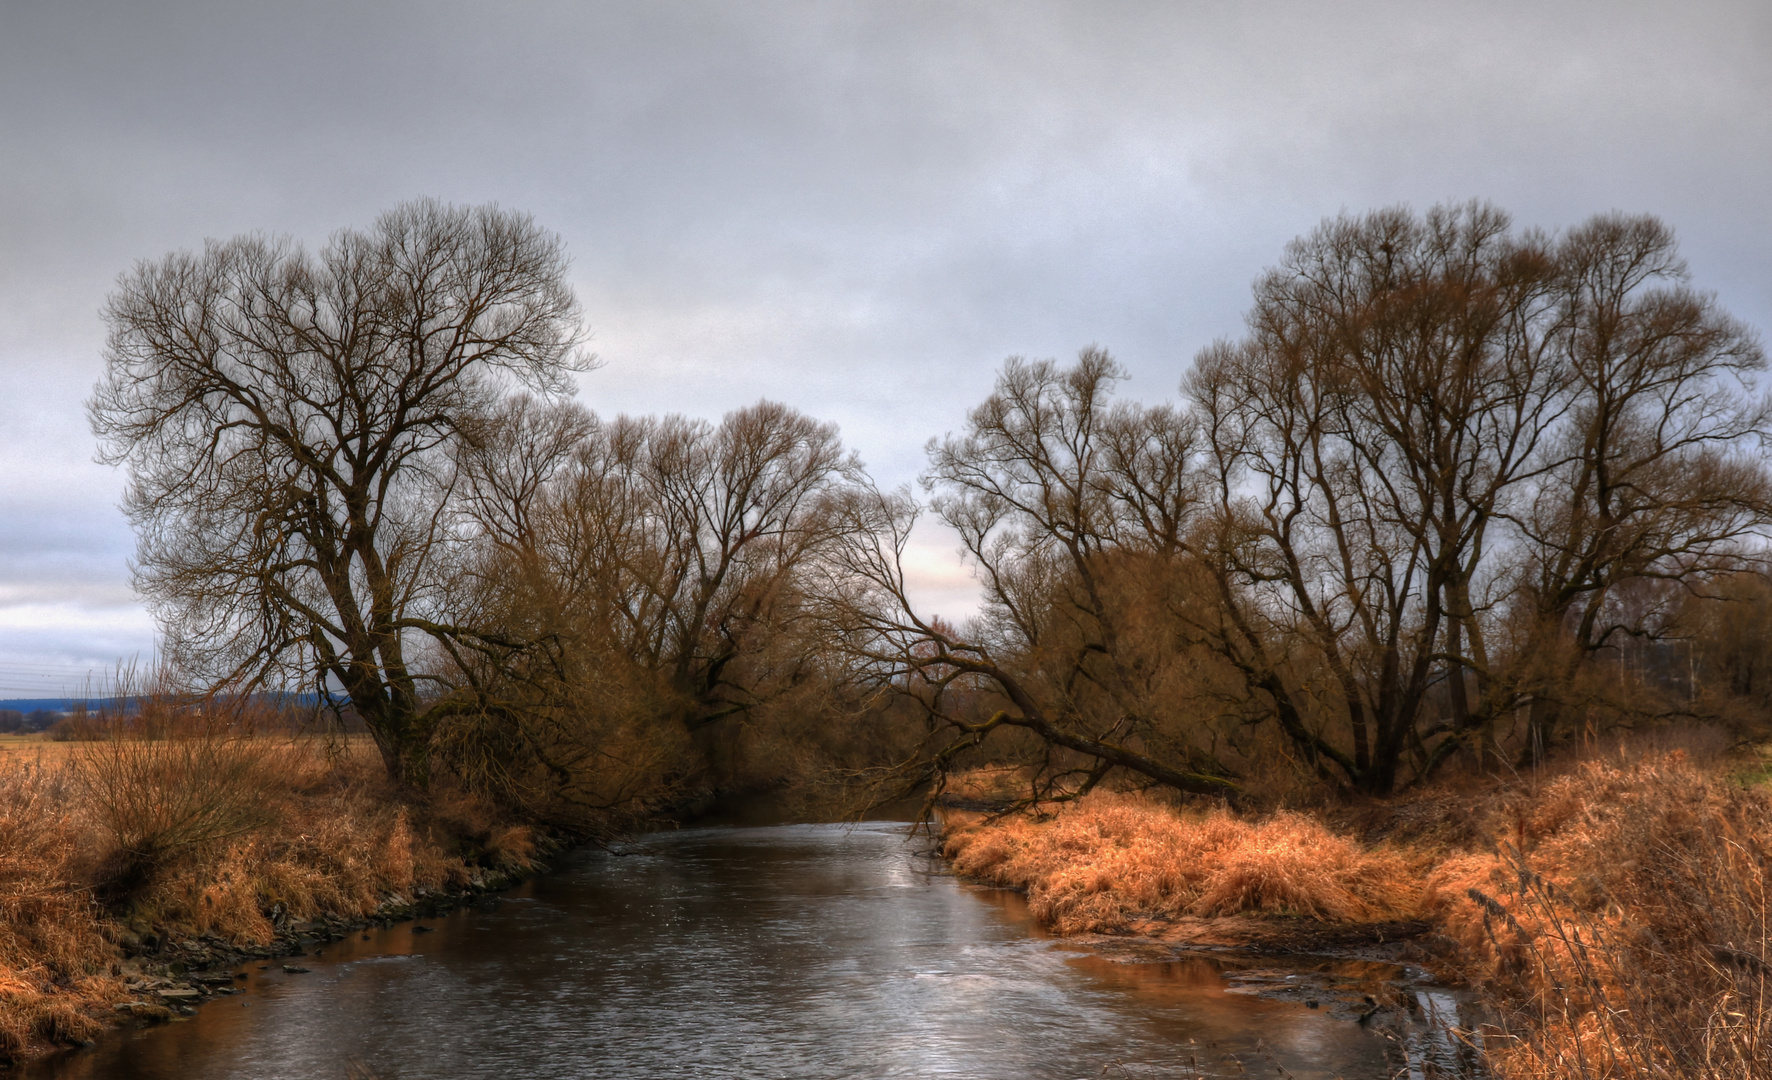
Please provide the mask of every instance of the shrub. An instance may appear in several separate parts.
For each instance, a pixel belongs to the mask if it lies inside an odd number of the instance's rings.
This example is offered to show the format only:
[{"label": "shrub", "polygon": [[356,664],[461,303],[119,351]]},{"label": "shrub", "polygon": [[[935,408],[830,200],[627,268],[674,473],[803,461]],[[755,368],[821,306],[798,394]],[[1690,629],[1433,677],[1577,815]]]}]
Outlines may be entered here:
[{"label": "shrub", "polygon": [[114,901],[130,900],[149,884],[155,874],[178,856],[246,835],[274,820],[274,802],[264,797],[270,780],[266,745],[211,717],[158,717],[112,718],[101,737],[82,743],[73,755],[74,775],[90,815],[111,838],[115,850],[97,885]]}]

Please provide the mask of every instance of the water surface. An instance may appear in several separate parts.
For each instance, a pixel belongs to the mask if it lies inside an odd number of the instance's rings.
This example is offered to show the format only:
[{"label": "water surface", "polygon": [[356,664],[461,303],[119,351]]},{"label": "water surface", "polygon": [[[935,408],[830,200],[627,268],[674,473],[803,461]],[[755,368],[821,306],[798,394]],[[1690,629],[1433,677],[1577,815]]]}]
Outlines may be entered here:
[{"label": "water surface", "polygon": [[303,975],[252,965],[244,994],[211,1002],[190,1020],[113,1036],[32,1071],[64,1080],[342,1080],[355,1065],[387,1080],[540,1080],[596,1078],[840,1078],[950,1077],[1055,1080],[1096,1076],[1275,1075],[1278,1064],[1298,1077],[1386,1077],[1386,1042],[1351,1023],[1285,1004],[1230,993],[1211,961],[1127,965],[1066,949],[1037,932],[1012,894],[962,884],[898,823],[693,829],[649,838],[628,856],[586,851],[492,906],[426,922],[432,934],[404,924],[328,946]]}]

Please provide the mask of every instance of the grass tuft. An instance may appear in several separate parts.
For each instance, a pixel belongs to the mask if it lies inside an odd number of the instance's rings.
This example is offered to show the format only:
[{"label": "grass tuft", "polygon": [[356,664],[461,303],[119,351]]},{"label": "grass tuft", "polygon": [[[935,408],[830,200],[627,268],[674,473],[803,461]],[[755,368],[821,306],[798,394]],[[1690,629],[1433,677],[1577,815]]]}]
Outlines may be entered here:
[{"label": "grass tuft", "polygon": [[1253,914],[1364,922],[1411,918],[1419,911],[1422,895],[1418,865],[1397,852],[1369,849],[1306,816],[1282,812],[1260,820],[1241,819],[1223,810],[1188,815],[1133,797],[1098,791],[1045,823],[1018,817],[951,829],[945,848],[959,871],[994,884],[1026,890],[1033,915],[1063,933],[1118,931],[1138,916],[1184,917]]},{"label": "grass tuft", "polygon": [[1444,927],[1472,960],[1471,972],[1506,1011],[1509,1038],[1493,1041],[1492,1066],[1503,1077],[1531,1080],[1548,1077],[1737,1080],[1772,1077],[1772,931],[1768,905],[1772,871],[1772,799],[1694,767],[1679,751],[1636,761],[1589,762],[1516,806],[1514,820],[1495,850],[1446,861],[1434,874],[1431,900]]}]

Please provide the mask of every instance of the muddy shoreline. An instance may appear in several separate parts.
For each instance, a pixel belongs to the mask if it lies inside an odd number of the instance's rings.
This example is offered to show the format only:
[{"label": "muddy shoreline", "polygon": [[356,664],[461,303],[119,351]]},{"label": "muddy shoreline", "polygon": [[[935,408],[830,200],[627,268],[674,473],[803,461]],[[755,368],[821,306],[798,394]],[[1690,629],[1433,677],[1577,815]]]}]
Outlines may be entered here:
[{"label": "muddy shoreline", "polygon": [[1054,937],[1066,945],[1081,948],[1118,963],[1162,963],[1194,957],[1207,957],[1222,966],[1228,992],[1292,1003],[1375,1029],[1401,1031],[1424,1023],[1422,995],[1432,993],[1470,999],[1468,989],[1435,973],[1443,941],[1432,924],[1422,921],[1363,924],[1332,924],[1233,916],[1209,919],[1145,920],[1117,933],[1085,933]]}]

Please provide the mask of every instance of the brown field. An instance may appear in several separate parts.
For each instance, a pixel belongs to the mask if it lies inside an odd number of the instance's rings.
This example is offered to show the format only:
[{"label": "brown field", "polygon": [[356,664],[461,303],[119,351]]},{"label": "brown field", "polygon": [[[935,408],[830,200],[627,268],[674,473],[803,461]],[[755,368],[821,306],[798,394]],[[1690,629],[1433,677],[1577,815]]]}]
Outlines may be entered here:
[{"label": "brown field", "polygon": [[72,743],[53,741],[40,733],[19,734],[15,733],[0,734],[0,757],[8,758],[23,757],[58,762],[65,758]]},{"label": "brown field", "polygon": [[[47,733],[33,732],[29,733],[0,733],[0,759],[21,755],[51,763],[62,762],[88,740],[72,739],[56,739]],[[271,744],[288,743],[296,745],[310,745],[324,752],[325,748],[332,747],[332,752],[373,758],[376,752],[372,738],[364,733],[340,734],[253,735],[246,737]]]}]

